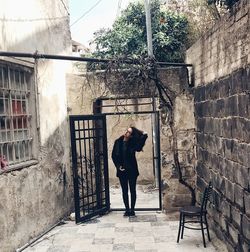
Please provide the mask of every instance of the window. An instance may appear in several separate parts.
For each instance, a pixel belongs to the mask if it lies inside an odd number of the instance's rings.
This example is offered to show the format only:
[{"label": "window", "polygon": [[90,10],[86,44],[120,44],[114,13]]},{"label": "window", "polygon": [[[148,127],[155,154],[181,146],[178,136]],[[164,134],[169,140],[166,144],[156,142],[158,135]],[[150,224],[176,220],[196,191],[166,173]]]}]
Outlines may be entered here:
[{"label": "window", "polygon": [[34,123],[36,123],[35,119],[35,95],[33,81],[33,70],[27,67],[11,63],[5,63],[0,61],[0,160],[1,162],[0,169],[7,169],[14,165],[34,159],[34,153],[33,149],[34,141]]}]

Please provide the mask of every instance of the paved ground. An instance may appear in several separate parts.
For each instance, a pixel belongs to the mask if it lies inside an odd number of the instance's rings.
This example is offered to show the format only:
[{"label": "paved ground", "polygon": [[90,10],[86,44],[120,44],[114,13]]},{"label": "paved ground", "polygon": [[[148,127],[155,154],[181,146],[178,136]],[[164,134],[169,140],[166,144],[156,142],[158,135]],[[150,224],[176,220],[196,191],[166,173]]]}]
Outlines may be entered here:
[{"label": "paved ground", "polygon": [[[86,223],[77,224],[73,221],[68,220],[63,222],[62,225],[57,226],[23,251],[26,252],[114,252],[130,252],[134,251],[139,252],[166,252],[185,251],[190,252],[201,251],[212,252],[217,251],[221,252],[226,251],[224,244],[219,241],[211,231],[212,242],[207,242],[207,249],[203,247],[201,231],[189,230],[185,229],[184,238],[178,245],[176,241],[178,230],[178,213],[172,214],[165,214],[161,212],[136,212],[136,217],[123,217],[123,212],[113,211],[108,214],[94,219]],[[150,190],[144,190],[149,188],[141,185],[138,189],[138,207],[154,207],[158,204],[157,193],[154,189]],[[113,202],[113,208],[122,206],[119,188],[115,187],[111,189],[111,206]]]}]

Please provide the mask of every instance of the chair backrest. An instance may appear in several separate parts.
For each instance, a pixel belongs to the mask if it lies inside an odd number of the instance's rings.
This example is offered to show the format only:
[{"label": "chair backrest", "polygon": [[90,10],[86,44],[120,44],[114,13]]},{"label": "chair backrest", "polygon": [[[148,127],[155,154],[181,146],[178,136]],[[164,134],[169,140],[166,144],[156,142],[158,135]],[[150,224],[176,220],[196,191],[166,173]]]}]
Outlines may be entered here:
[{"label": "chair backrest", "polygon": [[201,211],[206,210],[207,206],[207,203],[209,199],[212,192],[212,184],[213,183],[209,182],[208,186],[205,188],[202,200],[201,209]]}]

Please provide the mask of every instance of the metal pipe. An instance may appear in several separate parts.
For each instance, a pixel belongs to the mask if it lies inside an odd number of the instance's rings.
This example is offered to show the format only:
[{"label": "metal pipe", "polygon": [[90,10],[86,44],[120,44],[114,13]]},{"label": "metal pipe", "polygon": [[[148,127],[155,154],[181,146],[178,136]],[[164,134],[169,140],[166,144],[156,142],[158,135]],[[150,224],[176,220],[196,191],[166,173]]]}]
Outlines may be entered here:
[{"label": "metal pipe", "polygon": [[[29,58],[40,59],[46,59],[65,60],[75,61],[88,62],[107,63],[113,61],[118,61],[115,59],[99,59],[95,58],[79,57],[74,56],[58,55],[47,54],[33,53],[12,52],[1,51],[0,52],[0,56],[13,57]],[[157,62],[155,63],[161,66],[182,66],[191,67],[194,65],[190,64],[181,63],[161,62]],[[129,64],[139,64],[139,61],[133,60],[124,60],[124,63]]]}]

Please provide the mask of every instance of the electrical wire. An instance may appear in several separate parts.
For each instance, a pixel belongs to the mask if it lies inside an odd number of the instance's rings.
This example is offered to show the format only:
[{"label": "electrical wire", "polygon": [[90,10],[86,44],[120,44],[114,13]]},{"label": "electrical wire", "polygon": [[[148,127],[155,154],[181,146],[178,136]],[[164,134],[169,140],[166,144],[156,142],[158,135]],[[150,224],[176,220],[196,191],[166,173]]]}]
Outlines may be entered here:
[{"label": "electrical wire", "polygon": [[88,10],[80,17],[69,26],[71,27],[75,24],[85,16],[99,4],[102,0],[100,0],[96,3]]}]

